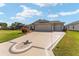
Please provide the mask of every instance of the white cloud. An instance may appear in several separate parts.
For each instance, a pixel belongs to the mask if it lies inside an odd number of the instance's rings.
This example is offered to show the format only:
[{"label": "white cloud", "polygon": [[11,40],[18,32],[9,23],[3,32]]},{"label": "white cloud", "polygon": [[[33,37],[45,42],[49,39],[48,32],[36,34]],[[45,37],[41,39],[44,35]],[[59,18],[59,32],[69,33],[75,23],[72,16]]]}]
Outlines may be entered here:
[{"label": "white cloud", "polygon": [[25,18],[29,18],[35,16],[41,16],[42,14],[42,12],[35,9],[32,9],[27,7],[23,5],[20,5],[21,8],[22,6],[23,11],[22,11],[18,13],[17,13],[15,17],[11,17],[10,19],[14,19],[25,20]]},{"label": "white cloud", "polygon": [[79,13],[79,9],[76,9],[78,10],[67,12],[60,12],[59,15],[64,16],[73,15]]},{"label": "white cloud", "polygon": [[24,9],[28,9],[26,6],[22,5],[19,6],[22,7]]},{"label": "white cloud", "polygon": [[21,5],[19,6],[23,8],[23,11],[16,14],[16,16],[29,17],[35,16],[39,16],[42,15],[42,12],[35,9],[32,9],[27,7],[23,5]]},{"label": "white cloud", "polygon": [[68,12],[70,11],[66,12],[60,12],[57,14],[49,14],[48,17],[51,18],[55,18],[61,16],[67,16],[74,15],[79,13],[79,9],[72,11]]},{"label": "white cloud", "polygon": [[39,6],[42,7],[53,6],[57,6],[58,4],[63,5],[62,3],[34,3],[34,4]]},{"label": "white cloud", "polygon": [[15,17],[10,17],[10,19],[15,19]]},{"label": "white cloud", "polygon": [[2,7],[6,5],[4,3],[0,3],[0,7]]},{"label": "white cloud", "polygon": [[1,12],[0,11],[0,15],[3,15],[5,13]]},{"label": "white cloud", "polygon": [[60,16],[56,14],[49,14],[48,17],[50,18],[54,18]]},{"label": "white cloud", "polygon": [[3,22],[2,18],[1,20],[0,18],[0,22]]},{"label": "white cloud", "polygon": [[21,20],[25,20],[26,19],[22,17],[18,17],[17,16],[9,18],[13,20],[17,19]]},{"label": "white cloud", "polygon": [[39,6],[42,7],[47,6],[47,3],[34,3],[34,4]]}]

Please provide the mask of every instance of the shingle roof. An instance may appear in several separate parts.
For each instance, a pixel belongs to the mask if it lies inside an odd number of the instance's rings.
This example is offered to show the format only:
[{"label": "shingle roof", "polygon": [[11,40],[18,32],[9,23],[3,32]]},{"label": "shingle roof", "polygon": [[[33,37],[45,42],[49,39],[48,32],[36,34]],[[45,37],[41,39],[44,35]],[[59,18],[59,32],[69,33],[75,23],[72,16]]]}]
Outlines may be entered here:
[{"label": "shingle roof", "polygon": [[40,19],[34,22],[35,23],[60,23],[58,22],[63,23],[65,22],[55,21],[49,21],[44,19]]},{"label": "shingle roof", "polygon": [[63,23],[65,22],[57,21],[49,21],[44,19],[40,19],[36,21],[29,25],[31,25],[37,23]]},{"label": "shingle roof", "polygon": [[63,23],[65,22],[55,21],[50,21],[50,23]]},{"label": "shingle roof", "polygon": [[79,21],[74,21],[76,22],[73,22],[67,25],[72,25],[79,24]]},{"label": "shingle roof", "polygon": [[35,22],[33,23],[48,23],[49,21],[48,20],[40,19]]}]

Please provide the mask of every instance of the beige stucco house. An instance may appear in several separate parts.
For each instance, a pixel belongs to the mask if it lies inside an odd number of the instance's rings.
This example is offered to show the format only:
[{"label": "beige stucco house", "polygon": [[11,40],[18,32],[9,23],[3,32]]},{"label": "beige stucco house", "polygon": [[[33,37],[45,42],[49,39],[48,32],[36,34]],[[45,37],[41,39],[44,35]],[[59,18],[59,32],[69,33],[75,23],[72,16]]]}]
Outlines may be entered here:
[{"label": "beige stucco house", "polygon": [[39,20],[35,22],[30,25],[30,29],[37,31],[62,31],[64,27],[64,22],[56,21],[51,21],[43,20]]},{"label": "beige stucco house", "polygon": [[73,22],[69,24],[66,26],[67,30],[74,30],[79,31],[79,21],[74,21],[76,22]]}]

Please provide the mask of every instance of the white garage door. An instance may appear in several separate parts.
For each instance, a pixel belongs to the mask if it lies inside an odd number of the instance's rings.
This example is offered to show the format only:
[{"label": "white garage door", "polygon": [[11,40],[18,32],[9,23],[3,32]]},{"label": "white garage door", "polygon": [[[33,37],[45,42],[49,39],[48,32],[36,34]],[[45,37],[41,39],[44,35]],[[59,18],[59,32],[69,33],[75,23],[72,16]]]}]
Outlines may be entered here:
[{"label": "white garage door", "polygon": [[36,25],[35,28],[36,31],[51,31],[51,25],[47,24],[39,24],[41,25]]}]

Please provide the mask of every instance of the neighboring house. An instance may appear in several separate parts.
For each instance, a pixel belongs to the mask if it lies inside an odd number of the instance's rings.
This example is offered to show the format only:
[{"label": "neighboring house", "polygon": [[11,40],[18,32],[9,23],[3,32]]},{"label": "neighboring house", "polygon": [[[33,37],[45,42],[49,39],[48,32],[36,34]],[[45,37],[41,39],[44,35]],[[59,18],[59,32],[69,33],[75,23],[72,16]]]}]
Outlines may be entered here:
[{"label": "neighboring house", "polygon": [[0,30],[8,29],[6,27],[0,25]]},{"label": "neighboring house", "polygon": [[79,21],[76,21],[71,23],[67,25],[66,26],[67,30],[74,30],[79,31]]},{"label": "neighboring house", "polygon": [[0,26],[0,29],[2,29],[2,26]]},{"label": "neighboring house", "polygon": [[64,22],[56,21],[51,21],[43,20],[39,20],[35,22],[30,25],[30,29],[32,30],[39,31],[63,31],[64,26]]},{"label": "neighboring house", "polygon": [[7,29],[7,23],[4,23],[0,22],[0,30],[4,30]]}]

